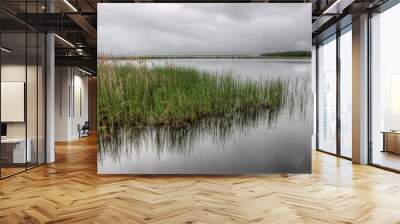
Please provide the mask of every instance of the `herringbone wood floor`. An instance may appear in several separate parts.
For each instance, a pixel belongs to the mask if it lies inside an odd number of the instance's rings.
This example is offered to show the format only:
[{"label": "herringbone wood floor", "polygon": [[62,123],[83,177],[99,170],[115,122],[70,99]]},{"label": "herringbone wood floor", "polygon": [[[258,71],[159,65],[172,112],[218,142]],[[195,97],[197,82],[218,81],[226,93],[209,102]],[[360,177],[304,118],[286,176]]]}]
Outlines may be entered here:
[{"label": "herringbone wood floor", "polygon": [[96,139],[92,137],[80,141],[57,145],[56,163],[40,167],[7,179],[0,181],[0,223],[158,223],[374,223],[400,223],[400,175],[371,167],[352,165],[351,162],[318,152],[313,152],[313,175],[249,175],[225,176],[96,176]]}]

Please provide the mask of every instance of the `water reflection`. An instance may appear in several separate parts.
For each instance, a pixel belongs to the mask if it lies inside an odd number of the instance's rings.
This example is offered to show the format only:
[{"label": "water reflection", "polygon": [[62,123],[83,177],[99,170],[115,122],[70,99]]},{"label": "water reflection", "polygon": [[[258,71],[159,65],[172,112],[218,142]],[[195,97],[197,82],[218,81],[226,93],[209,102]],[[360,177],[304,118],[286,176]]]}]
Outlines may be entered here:
[{"label": "water reflection", "polygon": [[133,153],[138,160],[141,154],[146,153],[155,153],[159,159],[165,154],[175,154],[189,159],[193,153],[205,142],[210,142],[219,150],[225,150],[226,143],[230,142],[234,139],[239,139],[252,134],[253,130],[263,127],[268,128],[274,126],[279,117],[283,114],[288,114],[289,119],[299,120],[307,124],[307,113],[310,97],[310,83],[309,76],[306,74],[294,78],[285,80],[286,86],[284,93],[281,98],[281,103],[272,110],[267,108],[260,108],[242,111],[217,117],[206,117],[186,125],[177,127],[169,126],[154,126],[140,127],[122,128],[115,130],[113,135],[109,135],[99,136],[99,146],[98,151],[99,161],[102,162],[105,157],[118,162],[121,158],[131,158]]}]

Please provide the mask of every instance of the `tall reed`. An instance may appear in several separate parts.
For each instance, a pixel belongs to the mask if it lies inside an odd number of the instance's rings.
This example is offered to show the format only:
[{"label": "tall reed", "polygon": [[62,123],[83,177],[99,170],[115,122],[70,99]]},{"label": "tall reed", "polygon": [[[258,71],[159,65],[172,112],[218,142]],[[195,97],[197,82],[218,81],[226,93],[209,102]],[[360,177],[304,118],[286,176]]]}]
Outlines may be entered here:
[{"label": "tall reed", "polygon": [[98,125],[101,133],[109,133],[116,129],[125,127],[138,128],[149,126],[163,126],[180,127],[206,117],[221,117],[236,113],[245,113],[263,109],[272,111],[281,107],[285,102],[289,84],[287,80],[278,79],[274,80],[264,80],[260,81],[235,79],[231,73],[219,74],[203,71],[188,67],[176,66],[150,66],[143,64],[121,64],[101,62],[98,65]]}]

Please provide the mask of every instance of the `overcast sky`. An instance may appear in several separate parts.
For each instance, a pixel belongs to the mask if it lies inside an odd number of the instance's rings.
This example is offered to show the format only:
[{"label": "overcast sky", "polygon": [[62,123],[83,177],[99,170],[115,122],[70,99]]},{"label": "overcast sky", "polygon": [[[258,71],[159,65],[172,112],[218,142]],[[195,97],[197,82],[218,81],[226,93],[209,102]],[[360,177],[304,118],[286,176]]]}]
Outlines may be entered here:
[{"label": "overcast sky", "polygon": [[228,54],[247,54],[256,55],[267,52],[305,50],[309,51],[311,47],[311,4],[288,4],[256,3],[244,4],[236,3],[220,4],[216,3],[210,4],[198,3],[182,4],[160,3],[141,3],[137,4],[127,3],[99,3],[98,8],[98,47],[100,53],[112,54],[161,55]]}]

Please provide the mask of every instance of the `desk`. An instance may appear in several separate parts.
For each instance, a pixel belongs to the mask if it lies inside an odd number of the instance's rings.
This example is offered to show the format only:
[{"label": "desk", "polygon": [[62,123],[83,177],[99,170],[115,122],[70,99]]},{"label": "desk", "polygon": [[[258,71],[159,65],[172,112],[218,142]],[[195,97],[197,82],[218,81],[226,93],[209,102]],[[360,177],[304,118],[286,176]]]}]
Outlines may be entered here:
[{"label": "desk", "polygon": [[31,143],[32,145],[31,139],[28,138],[26,141],[28,143],[25,152],[25,138],[7,138],[5,139],[1,139],[2,151],[1,153],[3,158],[8,162],[11,163],[22,163],[31,162]]},{"label": "desk", "polygon": [[382,132],[383,134],[383,152],[390,152],[398,154],[400,154],[400,133],[399,131],[393,132],[395,131],[385,131],[387,132]]}]

